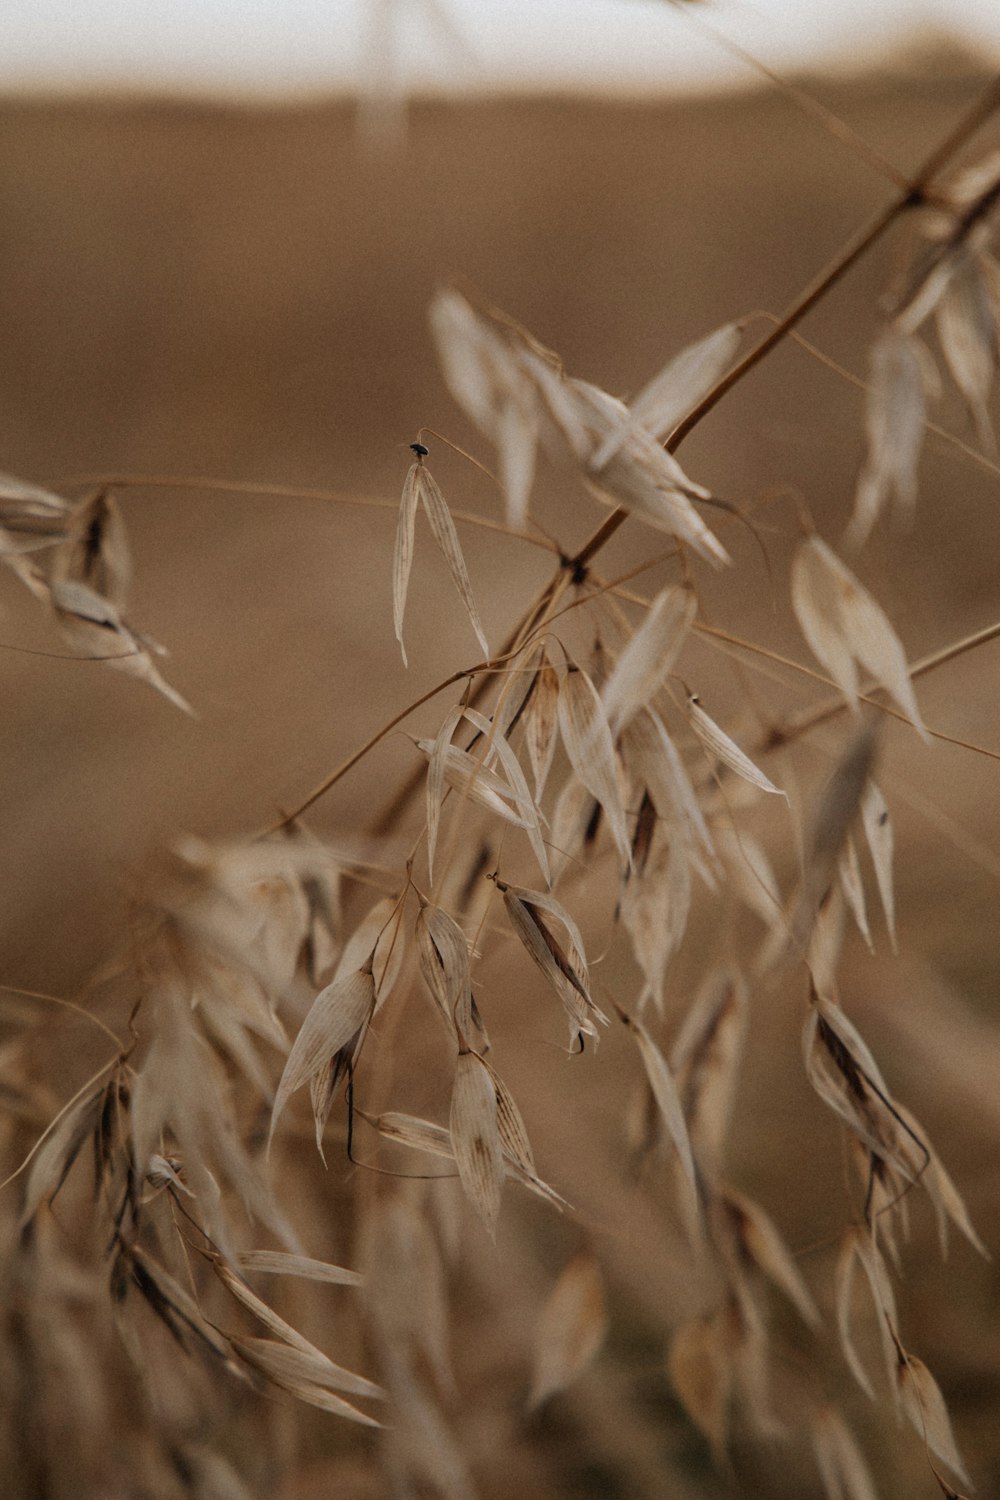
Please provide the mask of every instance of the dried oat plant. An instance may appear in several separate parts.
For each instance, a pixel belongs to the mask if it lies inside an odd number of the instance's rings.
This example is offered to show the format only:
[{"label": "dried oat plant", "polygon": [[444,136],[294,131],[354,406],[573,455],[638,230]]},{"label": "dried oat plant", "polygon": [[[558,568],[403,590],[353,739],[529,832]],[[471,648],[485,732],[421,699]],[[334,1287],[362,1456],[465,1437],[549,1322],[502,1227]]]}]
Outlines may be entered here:
[{"label": "dried oat plant", "polygon": [[[896,944],[893,757],[901,736],[912,737],[932,777],[936,727],[918,703],[921,680],[1000,634],[996,623],[914,662],[884,608],[864,548],[889,511],[919,512],[919,451],[933,394],[949,382],[969,409],[984,462],[992,461],[1000,270],[990,251],[1000,167],[995,157],[953,171],[1000,102],[995,83],[879,214],[756,343],[753,308],[679,352],[627,403],[578,376],[514,317],[451,285],[434,297],[429,323],[447,384],[495,467],[508,545],[549,547],[552,579],[502,639],[487,640],[456,524],[471,521],[432,472],[440,440],[421,432],[402,489],[388,613],[402,648],[409,577],[429,539],[441,552],[469,627],[452,675],[402,710],[307,795],[276,784],[280,820],[213,845],[191,838],[165,851],[130,915],[130,940],[76,1000],[25,996],[4,1055],[2,1466],[11,1495],[232,1499],[288,1493],[302,1451],[328,1454],[329,1494],[467,1499],[510,1492],[645,1495],[815,1494],[846,1500],[898,1493],[896,1462],[930,1495],[973,1488],[939,1383],[908,1334],[908,1236],[924,1218],[955,1257],[987,1253],[947,1165],[862,1032],[842,958],[855,939],[884,951]],[[847,536],[827,535],[803,498],[790,520],[713,490],[678,459],[684,440],[879,240],[896,227],[910,231],[908,259],[888,293],[867,379],[864,456]],[[131,564],[113,479],[73,502],[28,482],[0,480],[0,555],[50,614],[71,650],[141,679],[187,711],[154,662],[158,649],[123,614]],[[800,1031],[805,1113],[827,1111],[843,1148],[826,1156],[828,1215],[809,1254],[790,1244],[746,1167],[743,1069],[755,1028],[774,1030]],[[792,661],[707,617],[704,578],[731,575],[738,526],[790,540],[773,589],[809,651]],[[370,814],[365,838],[324,825],[323,796],[432,702],[437,727],[411,737],[412,776]],[[554,467],[607,512],[582,544],[548,538],[542,477]],[[717,663],[764,668],[739,715],[713,710]],[[604,548],[624,525],[646,536],[648,563],[615,578],[603,569]],[[765,697],[773,673],[806,679],[814,701],[793,714]],[[552,1476],[561,1442],[599,1466],[571,1492]],[[80,1045],[46,1065],[45,1031],[58,1004]],[[882,1451],[897,1414],[910,1422],[909,1445]],[[829,770],[817,783],[809,748],[818,744]],[[628,1350],[638,1343],[643,1395]]]}]

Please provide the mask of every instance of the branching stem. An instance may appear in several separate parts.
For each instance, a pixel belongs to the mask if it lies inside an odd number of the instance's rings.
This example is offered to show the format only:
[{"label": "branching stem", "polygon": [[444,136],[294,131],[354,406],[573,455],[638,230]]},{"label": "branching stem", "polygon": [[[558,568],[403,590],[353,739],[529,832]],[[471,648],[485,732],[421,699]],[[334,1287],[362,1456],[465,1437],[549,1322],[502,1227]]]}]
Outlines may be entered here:
[{"label": "branching stem", "polygon": [[[671,454],[715,406],[779,345],[904,213],[922,202],[930,182],[1000,106],[1000,78],[999,74],[943,141],[933,149],[913,178],[869,224],[857,231],[831,263],[811,281],[773,327],[742,359],[733,366],[673,431],[664,446]],[[299,806],[267,831],[273,833],[304,813],[411,713],[448,687],[474,675],[478,677],[468,700],[476,707],[488,691],[490,669],[510,659],[557,609],[564,595],[625,522],[630,512],[620,508],[613,510],[576,553],[560,558],[560,567],[507,638],[497,659],[451,675],[407,706],[329,774]],[[421,783],[423,770],[419,768],[403,783],[375,821],[371,831],[376,838],[393,826]],[[784,743],[790,735],[797,736],[843,711],[843,700],[829,701],[772,733],[771,744]],[[946,648],[914,667],[912,675],[919,675],[1000,633],[999,625]],[[288,493],[275,486],[271,493]]]},{"label": "branching stem", "polygon": [[[830,265],[817,275],[779,320],[773,329],[723,376],[671,434],[665,446],[672,455],[688,435],[743,378],[768,356],[905,212],[922,202],[930,181],[1000,106],[1000,79],[998,75],[953,130],[929,155],[909,185],[884,209],[852,237]],[[582,566],[590,562],[623,524],[629,513],[619,508],[611,513],[576,554],[574,561]]]}]

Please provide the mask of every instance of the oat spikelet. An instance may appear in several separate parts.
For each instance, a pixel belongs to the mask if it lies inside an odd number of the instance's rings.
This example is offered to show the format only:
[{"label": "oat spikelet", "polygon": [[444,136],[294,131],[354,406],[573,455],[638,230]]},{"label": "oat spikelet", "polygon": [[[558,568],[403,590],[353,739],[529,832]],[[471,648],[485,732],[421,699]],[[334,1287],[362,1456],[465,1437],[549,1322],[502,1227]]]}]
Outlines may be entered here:
[{"label": "oat spikelet", "polygon": [[221,1257],[211,1256],[211,1264],[218,1278],[234,1298],[287,1350],[293,1350],[310,1362],[314,1371],[313,1380],[336,1389],[367,1397],[379,1398],[384,1394],[379,1386],[366,1378],[336,1364],[278,1314],[253,1291],[242,1277]]},{"label": "oat spikelet", "polygon": [[874,1400],[875,1391],[855,1348],[851,1328],[854,1270],[859,1263],[865,1273],[874,1307],[879,1337],[887,1373],[894,1393],[898,1358],[893,1333],[897,1323],[897,1313],[892,1285],[881,1253],[865,1226],[855,1226],[847,1231],[843,1239],[835,1271],[836,1314],[841,1348],[848,1366],[861,1388]]},{"label": "oat spikelet", "polygon": [[805,1024],[803,1036],[807,1076],[821,1098],[873,1152],[910,1181],[924,1170],[928,1157],[922,1139],[901,1115],[872,1054],[855,1027],[839,1007],[816,997]]},{"label": "oat spikelet", "polygon": [[[581,1033],[597,1038],[595,1019],[607,1025],[607,1018],[593,1000],[581,936],[575,923],[563,905],[549,894],[510,884],[497,879],[495,883],[503,898],[505,909],[516,934],[538,967],[560,997],[570,1022],[571,1046],[577,1045]],[[553,917],[562,927],[568,941],[561,942],[546,917]]]},{"label": "oat spikelet", "polygon": [[941,1391],[926,1365],[917,1357],[900,1350],[897,1368],[897,1379],[902,1406],[914,1427],[924,1440],[928,1448],[940,1458],[965,1486],[971,1488],[971,1482],[962,1462],[954,1437],[946,1405]]},{"label": "oat spikelet", "polygon": [[692,694],[688,699],[688,714],[689,724],[700,742],[711,757],[721,762],[747,783],[765,792],[788,798],[750,759],[729,736],[725,734],[703,709],[697,696]]},{"label": "oat spikelet", "polygon": [[713,1178],[719,1174],[735,1096],[738,1071],[745,1045],[749,1005],[747,987],[741,975],[733,969],[723,967],[708,974],[682,1024],[671,1053],[671,1063],[677,1081],[692,1150],[701,1171]]},{"label": "oat spikelet", "polygon": [[780,887],[768,856],[759,842],[741,828],[715,823],[712,829],[712,838],[725,870],[726,887],[757,915],[769,929],[782,921],[782,907]]},{"label": "oat spikelet", "polygon": [[727,323],[681,350],[628,404],[632,419],[660,442],[664,441],[678,424],[716,384],[736,356],[741,338],[740,324]]},{"label": "oat spikelet", "polygon": [[[732,562],[726,550],[702,520],[693,501],[711,499],[711,492],[692,480],[651,434],[632,420],[626,406],[597,387],[578,380],[565,381],[561,396],[568,399],[574,416],[571,432],[582,431],[585,435],[581,474],[586,488],[600,502],[633,512],[642,520],[690,545],[698,555],[717,568]],[[598,462],[602,449],[613,448],[610,459]]]},{"label": "oat spikelet", "polygon": [[51,546],[66,539],[71,534],[70,507],[63,498],[41,487],[5,474],[0,474],[0,555],[6,559]]},{"label": "oat spikelet", "polygon": [[855,661],[884,689],[926,741],[928,737],[917,706],[903,648],[885,613],[863,586],[822,539],[814,535],[801,544],[792,565],[792,602],[796,617],[811,649],[845,695],[854,710],[858,705],[858,680]]},{"label": "oat spikelet", "polygon": [[[875,761],[877,745],[874,729],[869,725],[862,728],[847,746],[821,793],[811,833],[799,915],[813,918],[833,877],[836,863],[858,811]],[[802,931],[797,921],[796,932]]]},{"label": "oat spikelet", "polygon": [[362,1285],[362,1278],[357,1272],[322,1261],[286,1252],[267,1250],[256,1250],[238,1253],[237,1262],[243,1271],[299,1277],[303,1279],[334,1284],[358,1286]]},{"label": "oat spikelet", "polygon": [[450,1131],[454,1154],[463,1188],[482,1219],[491,1238],[495,1237],[504,1177],[502,1151],[497,1119],[497,1098],[490,1071],[476,1054],[463,1050],[458,1056],[453,1086],[450,1119]]},{"label": "oat spikelet", "polygon": [[536,1176],[533,1152],[522,1115],[510,1091],[492,1066],[484,1058],[484,1063],[494,1087],[496,1098],[497,1125],[503,1154],[519,1171],[532,1179]]},{"label": "oat spikelet", "polygon": [[814,1453],[828,1500],[878,1500],[874,1484],[861,1451],[846,1424],[835,1408],[827,1406],[817,1410],[812,1421],[812,1440]]},{"label": "oat spikelet", "polygon": [[576,1380],[592,1362],[603,1341],[607,1326],[607,1316],[600,1268],[591,1253],[582,1252],[569,1262],[560,1275],[541,1314],[536,1339],[529,1409],[534,1410],[550,1397]]},{"label": "oat spikelet", "polygon": [[632,780],[647,789],[658,816],[674,834],[679,834],[684,845],[692,850],[699,848],[710,857],[714,853],[712,839],[682,758],[658,715],[651,710],[642,710],[630,720],[622,734],[621,747]]},{"label": "oat spikelet", "polygon": [[507,519],[512,526],[524,527],[534,474],[539,418],[537,396],[509,341],[452,288],[438,292],[431,303],[430,321],[444,376],[452,396],[497,450],[500,483],[506,499]]},{"label": "oat spikelet", "polygon": [[456,529],[442,492],[425,464],[422,452],[410,467],[404,481],[394,554],[393,577],[394,630],[406,665],[407,659],[402,632],[406,598],[413,554],[416,511],[422,505],[435,539],[445,559],[454,584],[465,607],[484,655],[488,658],[490,653],[473,594],[470,580]]},{"label": "oat spikelet", "polygon": [[641,1056],[651,1090],[664,1120],[691,1188],[697,1198],[697,1177],[686,1123],[677,1086],[664,1056],[642,1022],[620,1010],[620,1018],[634,1038]]},{"label": "oat spikelet", "polygon": [[150,649],[163,653],[162,649],[132,630],[122,618],[117,608],[86,584],[71,580],[55,580],[49,585],[36,578],[36,592],[47,592],[59,627],[67,641],[83,656],[100,660],[110,667],[147,683],[184,712],[194,716],[192,707],[162,676],[151,659]]},{"label": "oat spikelet", "polygon": [[896,938],[893,870],[894,834],[889,809],[884,797],[875,782],[869,778],[862,796],[860,808],[863,832],[872,858],[879,894],[893,951],[897,951]]},{"label": "oat spikelet", "polygon": [[93,1090],[85,1091],[69,1103],[37,1144],[26,1184],[20,1223],[22,1228],[32,1219],[42,1203],[51,1200],[60,1189],[84,1143],[97,1124],[105,1091],[103,1084]]},{"label": "oat spikelet", "polygon": [[723,1462],[728,1439],[730,1406],[735,1373],[726,1314],[725,1309],[713,1315],[696,1317],[680,1326],[670,1344],[667,1363],[670,1380],[687,1414],[710,1443],[717,1465]]},{"label": "oat spikelet", "polygon": [[854,511],[844,544],[854,553],[863,546],[887,501],[894,499],[905,520],[912,519],[917,493],[917,471],[924,430],[929,355],[916,338],[889,325],[879,336],[871,349],[866,419],[867,450],[856,488]]},{"label": "oat spikelet", "polygon": [[661,591],[653,601],[642,623],[620,655],[600,693],[613,738],[617,738],[620,731],[639,710],[650,705],[671,671],[690,630],[696,611],[696,599],[689,589],[674,586]]},{"label": "oat spikelet", "polygon": [[583,785],[601,805],[606,813],[616,846],[624,863],[631,864],[631,854],[612,738],[606,714],[600,698],[588,674],[570,663],[560,681],[558,712],[562,740],[575,774]]},{"label": "oat spikelet", "polygon": [[394,631],[402,653],[404,666],[409,665],[403,638],[403,623],[406,599],[413,555],[416,515],[418,504],[418,477],[421,472],[421,465],[415,461],[410,467],[404,481],[394,551],[393,578],[393,599]]},{"label": "oat spikelet", "polygon": [[531,799],[525,805],[520,793],[495,772],[486,767],[481,748],[471,753],[451,743],[446,721],[436,740],[425,739],[417,741],[417,746],[430,760],[427,791],[428,813],[428,852],[430,865],[437,833],[445,781],[458,792],[515,827],[529,830],[538,814]]},{"label": "oat spikelet", "polygon": [[375,984],[370,960],[367,967],[334,981],[317,996],[297,1036],[284,1067],[275,1097],[268,1135],[268,1151],[278,1121],[290,1096],[324,1068],[332,1057],[367,1024],[375,1005]]},{"label": "oat spikelet", "polygon": [[517,757],[506,738],[490,720],[472,708],[466,708],[463,715],[487,739],[488,749],[487,760],[495,758],[500,762],[510,787],[510,794],[524,817],[527,836],[546,883],[550,883],[550,870],[541,825],[541,816]]},{"label": "oat spikelet", "polygon": [[446,911],[434,906],[422,906],[416,924],[418,958],[422,975],[449,1034],[454,1037],[456,1029],[467,1036],[472,1027],[471,980],[468,944],[460,926]]},{"label": "oat spikelet", "polygon": [[416,488],[435,539],[446,561],[456,589],[465,607],[484,656],[489,659],[490,652],[472,591],[471,583],[456,530],[442,492],[425,465],[418,459],[417,465]]},{"label": "oat spikelet", "polygon": [[638,1003],[641,1008],[650,998],[661,1011],[667,967],[685,933],[692,900],[692,856],[683,839],[663,823],[653,821],[648,846],[642,850],[624,888],[620,905],[621,916],[646,982]]},{"label": "oat spikelet", "polygon": [[998,323],[996,264],[962,246],[952,253],[948,284],[936,308],[937,331],[948,368],[971,413],[979,440],[988,453],[995,453],[996,442],[989,410],[989,399],[995,378],[1000,350],[1000,327]]},{"label": "oat spikelet", "polygon": [[[418,746],[428,757],[428,771],[426,789],[428,871],[433,881],[433,866],[446,780],[453,780],[448,775],[449,756],[452,738],[462,713],[461,705],[454,705],[445,717],[433,741],[425,740],[418,742]],[[472,793],[472,783],[467,790]]]},{"label": "oat spikelet", "polygon": [[[524,1165],[526,1136],[522,1120],[519,1127],[514,1124],[512,1114],[513,1101],[493,1070],[488,1068],[497,1096],[497,1125],[504,1157],[504,1173],[560,1211],[567,1207],[566,1201],[553,1189],[539,1178],[533,1169]],[[400,1112],[388,1111],[377,1117],[373,1123],[381,1135],[392,1142],[439,1157],[454,1161],[453,1143],[448,1129],[433,1122]],[[530,1144],[526,1154],[530,1158]]]},{"label": "oat spikelet", "polygon": [[534,792],[536,804],[541,801],[554,756],[557,740],[559,682],[557,673],[544,654],[536,674],[524,717],[524,739],[534,780]]},{"label": "oat spikelet", "polygon": [[[253,1338],[230,1341],[238,1351],[279,1384],[284,1385],[285,1378],[298,1384],[326,1387],[378,1399],[383,1394],[379,1387],[369,1380],[335,1364],[318,1350],[295,1346],[281,1341]],[[356,1419],[371,1421],[359,1414]]]},{"label": "oat spikelet", "polygon": [[870,950],[874,951],[868,919],[864,888],[856,846],[853,838],[848,835],[838,861],[837,868],[841,890],[859,931]]},{"label": "oat spikelet", "polygon": [[229,1342],[236,1354],[272,1384],[296,1399],[330,1413],[369,1427],[381,1427],[381,1423],[338,1395],[329,1387],[336,1386],[342,1377],[327,1374],[326,1361],[284,1344],[266,1339],[232,1337]]},{"label": "oat spikelet", "polygon": [[131,573],[131,559],[124,525],[116,500],[106,489],[100,489],[75,508],[72,518],[73,536],[59,547],[52,560],[52,580],[75,581],[86,585],[119,609],[123,609]]},{"label": "oat spikelet", "polygon": [[743,1266],[751,1263],[788,1298],[808,1326],[816,1329],[820,1320],[813,1298],[777,1229],[758,1204],[727,1186],[721,1192],[720,1203],[736,1241],[737,1253],[735,1260],[737,1276],[741,1275]]}]

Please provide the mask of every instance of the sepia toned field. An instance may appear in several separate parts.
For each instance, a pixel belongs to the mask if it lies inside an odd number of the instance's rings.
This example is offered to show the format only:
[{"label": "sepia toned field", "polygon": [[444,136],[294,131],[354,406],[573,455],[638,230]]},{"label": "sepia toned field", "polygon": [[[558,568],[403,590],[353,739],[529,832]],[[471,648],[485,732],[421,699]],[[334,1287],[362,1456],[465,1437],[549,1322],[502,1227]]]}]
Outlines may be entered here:
[{"label": "sepia toned field", "polygon": [[[447,284],[502,310],[560,355],[567,370],[627,400],[679,349],[731,319],[756,339],[895,191],[874,168],[780,96],[751,94],[674,103],[526,100],[414,103],[398,140],[366,141],[347,102],[263,110],[142,99],[0,100],[0,470],[74,497],[111,480],[134,552],[128,621],[170,648],[160,668],[196,716],[101,663],[75,660],[47,613],[13,573],[0,577],[4,863],[0,867],[0,981],[19,990],[78,998],[123,1036],[137,993],[120,977],[137,944],[137,908],[172,870],[166,853],[181,838],[247,840],[297,807],[326,774],[409,703],[483,656],[423,518],[418,520],[403,666],[393,632],[392,560],[399,498],[418,432],[451,508],[502,523],[497,486],[444,438],[492,467],[495,455],[449,396],[427,326],[428,303]],[[331,1417],[252,1393],[150,1334],[151,1361],[178,1364],[162,1406],[199,1461],[158,1456],[99,1308],[81,1289],[80,1409],[92,1400],[94,1449],[109,1431],[129,1456],[109,1468],[74,1434],[87,1423],[42,1410],[59,1386],[44,1358],[24,1418],[27,1458],[6,1432],[0,1466],[18,1496],[223,1497],[653,1497],[821,1496],[821,1483],[793,1415],[803,1387],[842,1406],[884,1496],[939,1494],[921,1439],[857,1390],[838,1352],[832,1269],[855,1196],[840,1128],[809,1086],[802,1064],[805,971],[750,989],[748,1033],[725,1168],[735,1188],[767,1207],[820,1308],[819,1333],[777,1305],[772,1407],[789,1429],[769,1445],[738,1415],[728,1459],[718,1465],[668,1381],[666,1348],[676,1327],[711,1302],[711,1276],[689,1260],[669,1186],[634,1168],[639,1073],[625,1027],[570,1060],[528,960],[487,923],[476,934],[478,998],[545,1180],[575,1208],[564,1216],[507,1186],[495,1247],[456,1194],[438,1209],[441,1241],[459,1245],[447,1269],[453,1387],[442,1377],[424,1439],[441,1419],[472,1475],[379,1455],[379,1438]],[[886,722],[878,770],[894,823],[898,953],[893,953],[866,865],[874,954],[854,933],[841,958],[840,996],[897,1096],[927,1129],[989,1250],[1000,1246],[997,906],[1000,860],[998,642],[989,642],[920,679],[916,693],[928,728],[967,743],[923,743],[906,723]],[[863,447],[864,377],[884,291],[905,262],[906,225],[894,228],[801,325],[826,361],[789,339],[712,411],[683,444],[684,470],[752,521],[705,509],[736,565],[719,573],[694,563],[700,620],[816,669],[788,606],[788,574],[804,511],[833,545],[847,523]],[[961,403],[949,387],[930,413],[948,437],[927,434],[914,527],[882,521],[855,567],[916,661],[1000,618],[1000,483]],[[977,1492],[1000,1493],[1000,1283],[959,1233],[942,1261],[931,1207],[915,1193],[895,1294],[907,1345],[938,1378]],[[13,993],[4,1029],[4,1176],[105,1056],[107,1041],[70,1016]],[[459,687],[419,709],[307,813],[308,829],[381,871],[385,894],[421,835],[422,790],[377,845],[371,836],[393,795],[424,763],[410,736],[434,736]],[[354,1266],[382,1182],[347,1162],[343,1102],[330,1119],[324,1171],[299,1099],[276,1131],[277,1170],[308,1255]],[[915,171],[984,83],[958,65],[811,88],[904,175]],[[830,690],[809,676],[693,637],[682,670],[712,716],[746,747]],[[611,1321],[603,1348],[580,1380],[529,1412],[533,1335],[555,1278],[578,1252],[600,1263]],[[448,1119],[448,1061],[423,1000],[379,1028],[364,1109]],[[460,541],[494,652],[553,572],[545,547],[463,521]],[[711,956],[751,968],[764,930],[749,913],[700,902],[668,974],[666,1016],[649,1024],[672,1041]],[[606,994],[634,1004],[635,968],[614,943],[618,888],[609,845],[599,872],[566,888]],[[307,1287],[282,1309],[337,1361],[383,1379],[344,1289]],[[797,813],[810,810],[855,727],[846,712],[765,763]],[[542,462],[531,513],[569,557],[607,514],[560,465]],[[746,816],[789,892],[806,837],[777,797]],[[595,564],[604,579],[626,575],[668,542],[629,521]],[[85,1162],[52,1208],[67,1257],[90,1214]],[[560,640],[585,659],[595,631],[582,609],[559,624]],[[9,1314],[0,1380],[14,1382],[24,1318]],[[964,149],[963,162],[1000,147],[997,117]],[[670,561],[633,583],[647,598],[679,575]],[[256,1148],[266,1133],[268,1104],[257,1099],[243,1114]],[[18,1185],[10,1185],[3,1253],[17,1248]],[[867,1308],[861,1350],[873,1367],[880,1334]],[[43,1460],[65,1422],[72,1435],[59,1462]],[[237,1490],[203,1457],[218,1447]],[[281,1054],[263,1047],[273,1089]],[[372,1131],[354,1148],[374,1162]]]}]

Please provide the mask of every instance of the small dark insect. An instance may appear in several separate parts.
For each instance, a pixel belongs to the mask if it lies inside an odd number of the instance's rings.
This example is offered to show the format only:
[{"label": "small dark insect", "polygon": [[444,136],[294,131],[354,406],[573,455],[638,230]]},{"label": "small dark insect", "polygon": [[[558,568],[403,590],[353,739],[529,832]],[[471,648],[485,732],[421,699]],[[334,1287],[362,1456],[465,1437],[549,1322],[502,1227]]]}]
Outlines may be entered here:
[{"label": "small dark insect", "polygon": [[419,442],[414,442],[409,445],[411,450],[419,458],[425,457],[429,454],[429,450],[426,446]]}]

